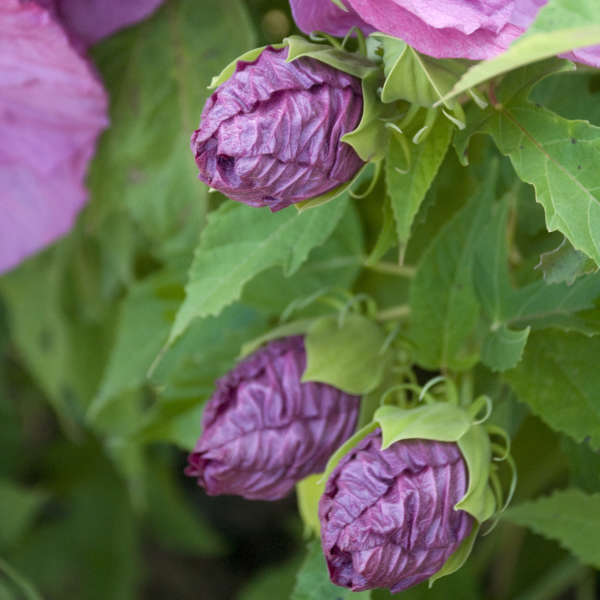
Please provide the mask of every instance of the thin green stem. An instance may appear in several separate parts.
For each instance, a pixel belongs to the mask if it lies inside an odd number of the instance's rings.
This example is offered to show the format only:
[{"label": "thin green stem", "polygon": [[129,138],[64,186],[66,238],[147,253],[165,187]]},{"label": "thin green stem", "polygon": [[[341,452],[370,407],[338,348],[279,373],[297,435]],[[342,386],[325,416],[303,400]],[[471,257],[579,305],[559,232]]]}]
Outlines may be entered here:
[{"label": "thin green stem", "polygon": [[8,579],[12,581],[21,592],[26,600],[42,600],[42,598],[35,588],[17,571],[1,558],[0,559],[0,574],[4,574]]},{"label": "thin green stem", "polygon": [[375,318],[376,320],[380,321],[397,320],[407,318],[410,314],[410,306],[406,305],[401,305],[382,310],[376,313]]},{"label": "thin green stem", "polygon": [[402,265],[392,262],[387,262],[381,261],[376,263],[363,263],[364,267],[380,273],[392,275],[409,278],[413,278],[416,272],[414,267],[407,265]]}]

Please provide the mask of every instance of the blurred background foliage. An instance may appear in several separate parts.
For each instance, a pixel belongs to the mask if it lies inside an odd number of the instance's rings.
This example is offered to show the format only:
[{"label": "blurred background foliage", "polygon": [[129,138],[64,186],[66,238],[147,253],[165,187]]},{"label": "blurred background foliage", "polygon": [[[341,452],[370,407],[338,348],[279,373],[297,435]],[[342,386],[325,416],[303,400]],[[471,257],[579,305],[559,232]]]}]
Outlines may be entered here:
[{"label": "blurred background foliage", "polygon": [[[232,366],[243,343],[268,331],[294,298],[306,298],[328,285],[371,294],[384,309],[408,298],[408,280],[363,267],[366,249],[374,247],[384,221],[376,187],[369,198],[348,205],[333,224],[331,237],[310,252],[309,260],[287,280],[278,264],[255,274],[238,300],[216,317],[199,318],[168,350],[162,352],[184,291],[187,271],[208,213],[224,201],[197,180],[188,138],[197,124],[212,75],[246,49],[278,40],[295,31],[286,0],[168,0],[152,18],[95,46],[92,56],[111,97],[111,128],[103,135],[89,175],[90,200],[71,235],[0,279],[0,600],[32,599],[123,600],[144,599],[335,600],[352,596],[323,579],[322,557],[313,542],[307,555],[294,497],[276,503],[248,502],[234,497],[210,498],[183,476],[186,453],[197,438],[203,401],[210,395],[214,380]],[[504,521],[491,536],[481,538],[469,563],[457,574],[440,581],[430,591],[423,585],[402,594],[402,598],[523,600],[562,599],[593,600],[598,575],[575,560],[557,544]],[[475,376],[478,385],[502,399],[498,413],[515,436],[513,452],[520,471],[519,499],[528,499],[570,481],[589,492],[600,492],[600,457],[586,447],[559,437],[517,403],[509,387],[480,365]],[[407,264],[415,264],[433,238],[462,207],[484,174],[490,143],[477,138],[471,151],[472,169],[462,171],[453,153],[449,153],[418,215],[406,253]],[[523,185],[516,198],[522,205],[515,233],[523,258],[513,275],[521,285],[541,276],[531,268],[540,253],[558,246],[559,235],[545,233],[543,214]],[[600,125],[600,112],[589,115],[590,98],[599,107],[600,76],[583,73],[569,79],[576,92],[564,94],[559,75],[537,87],[536,98],[568,118],[585,117]],[[376,600],[390,597],[377,591]]]}]

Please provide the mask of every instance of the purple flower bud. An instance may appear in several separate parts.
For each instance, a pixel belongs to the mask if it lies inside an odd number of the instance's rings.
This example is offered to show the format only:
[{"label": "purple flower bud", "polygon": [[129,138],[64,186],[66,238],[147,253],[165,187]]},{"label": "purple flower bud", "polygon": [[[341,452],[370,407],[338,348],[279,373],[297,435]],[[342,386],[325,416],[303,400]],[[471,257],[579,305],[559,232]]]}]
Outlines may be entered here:
[{"label": "purple flower bud", "polygon": [[322,194],[350,180],[364,163],[351,146],[340,141],[343,135],[354,130],[360,121],[363,107],[361,84],[358,79],[314,59],[302,58],[286,63],[288,48],[278,50],[268,47],[253,63],[238,62],[235,73],[212,94],[203,110],[199,129],[192,135],[191,144],[202,181],[233,199],[255,207],[268,206],[273,211]]},{"label": "purple flower bud", "polygon": [[198,484],[204,487],[209,495],[234,494],[250,499],[274,500],[284,497],[299,480],[310,474],[323,471],[330,456],[353,432],[357,421],[360,397],[347,394],[336,388],[322,383],[301,383],[300,379],[306,367],[306,357],[302,336],[295,336],[271,342],[241,362],[230,372],[218,381],[216,391],[205,407],[203,418],[203,432],[188,460],[186,474],[197,478]]},{"label": "purple flower bud", "polygon": [[473,519],[467,512],[453,509],[466,493],[468,482],[467,466],[456,443],[425,440],[409,440],[396,442],[382,452],[380,429],[365,438],[342,459],[329,478],[319,506],[323,550],[326,558],[331,579],[335,584],[359,591],[375,588],[388,588],[395,593],[422,582],[438,571],[471,531]]}]

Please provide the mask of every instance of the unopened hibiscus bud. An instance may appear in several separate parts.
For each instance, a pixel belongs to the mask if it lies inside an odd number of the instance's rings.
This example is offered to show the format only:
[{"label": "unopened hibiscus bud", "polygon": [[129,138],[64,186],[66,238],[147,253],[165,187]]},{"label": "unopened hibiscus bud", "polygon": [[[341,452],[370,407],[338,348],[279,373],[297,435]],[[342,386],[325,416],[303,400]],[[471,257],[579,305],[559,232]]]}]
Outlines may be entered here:
[{"label": "unopened hibiscus bud", "polygon": [[302,336],[294,336],[270,343],[241,362],[230,372],[218,381],[216,391],[205,407],[203,418],[203,433],[190,457],[186,474],[195,477],[209,495],[232,494],[251,499],[274,500],[284,497],[298,481],[310,474],[323,471],[330,456],[355,430],[359,407],[359,397],[347,394],[332,386],[316,382],[300,383],[306,364],[306,357]]},{"label": "unopened hibiscus bud", "polygon": [[288,48],[275,49],[268,47],[252,62],[238,62],[234,74],[213,93],[204,107],[199,128],[192,136],[191,145],[200,172],[199,179],[233,199],[252,206],[267,206],[274,212],[292,204],[318,196],[333,189],[350,180],[364,164],[351,146],[341,141],[343,135],[354,130],[361,120],[363,104],[360,80],[312,58],[301,58],[287,63]]},{"label": "unopened hibiscus bud", "polygon": [[415,439],[398,441],[381,451],[381,430],[377,430],[365,438],[341,460],[330,476],[319,504],[322,544],[331,579],[336,584],[357,591],[379,588],[388,588],[395,593],[417,584],[437,573],[470,533],[475,519],[468,513],[454,508],[466,493],[468,485],[468,470],[457,443]]}]

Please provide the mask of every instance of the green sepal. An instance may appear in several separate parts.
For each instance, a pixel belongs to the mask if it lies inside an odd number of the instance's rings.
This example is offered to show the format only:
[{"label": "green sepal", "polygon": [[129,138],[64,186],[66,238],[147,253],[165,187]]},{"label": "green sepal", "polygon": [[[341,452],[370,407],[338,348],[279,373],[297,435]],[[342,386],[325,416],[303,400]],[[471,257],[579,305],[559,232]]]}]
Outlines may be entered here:
[{"label": "green sepal", "polygon": [[457,442],[467,465],[469,476],[469,485],[465,496],[455,505],[455,509],[470,513],[480,524],[492,517],[499,507],[489,483],[492,455],[490,442],[488,434],[481,425],[473,425]]},{"label": "green sepal", "polygon": [[[375,34],[371,36],[380,41],[383,52],[383,59],[385,79],[381,93],[381,102],[388,103],[403,100],[424,107],[432,107],[437,103],[450,91],[472,64],[470,61],[454,59],[435,59],[421,54],[400,39],[382,34]],[[456,105],[456,99],[443,101],[446,108],[453,109]]]},{"label": "green sepal", "polygon": [[377,423],[371,422],[360,429],[332,454],[326,466],[325,470],[320,477],[319,482],[323,484],[323,490],[327,480],[333,471],[337,466],[343,457],[355,447],[368,435],[377,429]]},{"label": "green sepal", "polygon": [[[330,0],[332,3],[341,9],[345,12],[348,12],[348,8],[343,4],[341,0]],[[324,0],[322,1],[326,1],[328,0]]]},{"label": "green sepal", "polygon": [[385,157],[387,150],[390,132],[385,126],[386,119],[393,117],[396,110],[396,106],[383,104],[379,99],[378,90],[382,83],[381,70],[375,70],[362,80],[363,100],[363,112],[361,120],[356,129],[344,135],[341,140],[351,145],[363,161],[377,160]]},{"label": "green sepal", "polygon": [[307,357],[307,366],[302,378],[302,382],[315,381],[332,385],[348,393],[362,395],[374,389],[382,379],[389,355],[384,349],[387,334],[375,321],[354,312],[345,316],[326,316],[315,320],[308,331],[304,340]]},{"label": "green sepal", "polygon": [[471,531],[468,537],[464,539],[460,545],[454,553],[450,555],[440,570],[431,576],[428,581],[428,587],[431,588],[435,581],[443,577],[451,574],[460,569],[469,557],[471,553],[480,528],[479,523],[474,523]]},{"label": "green sepal", "polygon": [[374,415],[374,420],[379,423],[382,431],[382,450],[386,449],[395,442],[410,439],[423,439],[447,442],[456,442],[464,436],[472,425],[472,420],[468,413],[455,405],[444,402],[427,404],[408,409],[404,409],[396,406],[385,405],[377,409]]},{"label": "green sepal", "polygon": [[245,343],[242,347],[238,359],[242,359],[250,354],[267,342],[280,338],[290,336],[304,334],[309,330],[315,319],[308,318],[289,322],[281,325],[260,336]]},{"label": "green sepal", "polygon": [[300,36],[293,35],[283,39],[283,45],[287,45],[289,50],[287,62],[291,62],[302,57],[306,57],[315,59],[345,73],[352,75],[360,79],[363,79],[378,70],[378,66],[367,58],[358,53],[348,52],[335,48],[328,44],[324,44],[311,42]]},{"label": "green sepal", "polygon": [[218,87],[230,78],[234,73],[238,62],[254,62],[267,47],[271,47],[275,49],[282,49],[286,44],[280,43],[278,44],[272,44],[268,46],[264,46],[253,49],[246,52],[241,55],[228,64],[217,76],[213,77],[209,86],[208,89],[214,89]]},{"label": "green sepal", "polygon": [[305,526],[304,534],[306,538],[314,536],[320,537],[320,522],[318,516],[318,504],[325,487],[325,482],[322,477],[322,474],[312,474],[300,481],[296,486],[297,501],[300,514]]},{"label": "green sepal", "polygon": [[294,204],[297,210],[301,213],[308,209],[320,206],[337,198],[351,189],[354,185],[364,174],[370,163],[365,163],[352,179],[331,190],[320,195]]}]

